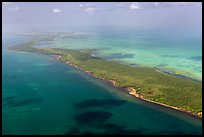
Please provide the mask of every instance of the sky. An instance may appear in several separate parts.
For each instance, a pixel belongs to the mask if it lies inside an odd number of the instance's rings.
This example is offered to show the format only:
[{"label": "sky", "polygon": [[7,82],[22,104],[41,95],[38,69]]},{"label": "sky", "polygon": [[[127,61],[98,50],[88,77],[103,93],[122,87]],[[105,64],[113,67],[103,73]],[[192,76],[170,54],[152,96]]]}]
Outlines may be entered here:
[{"label": "sky", "polygon": [[106,27],[112,27],[145,28],[177,28],[202,29],[202,2],[2,2],[2,16],[3,32],[30,30],[41,29],[53,29],[64,28],[72,30],[77,29],[83,28]]}]

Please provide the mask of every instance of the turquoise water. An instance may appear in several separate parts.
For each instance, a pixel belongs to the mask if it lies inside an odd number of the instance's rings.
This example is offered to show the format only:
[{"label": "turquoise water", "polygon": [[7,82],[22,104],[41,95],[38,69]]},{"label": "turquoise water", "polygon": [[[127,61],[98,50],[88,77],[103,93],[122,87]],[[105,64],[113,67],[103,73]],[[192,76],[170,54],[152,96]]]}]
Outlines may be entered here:
[{"label": "turquoise water", "polygon": [[92,48],[97,49],[96,56],[100,57],[105,58],[127,64],[134,64],[168,70],[174,73],[184,75],[195,79],[202,80],[202,40],[201,36],[202,32],[201,30],[184,30],[180,29],[176,30],[142,30],[116,29],[118,30],[113,29],[105,30],[102,31],[96,30],[92,32],[91,31],[86,35],[82,37],[80,36],[67,39],[58,39],[49,46],[54,47],[77,49]]},{"label": "turquoise water", "polygon": [[2,128],[3,134],[202,134],[202,121],[183,113],[163,107],[138,100],[116,89],[109,86],[105,83],[89,76],[80,71],[59,62],[54,57],[33,53],[9,51],[5,49],[8,45],[28,39],[28,37],[25,38],[13,36],[3,37],[3,75],[2,79],[3,83],[2,92]]}]

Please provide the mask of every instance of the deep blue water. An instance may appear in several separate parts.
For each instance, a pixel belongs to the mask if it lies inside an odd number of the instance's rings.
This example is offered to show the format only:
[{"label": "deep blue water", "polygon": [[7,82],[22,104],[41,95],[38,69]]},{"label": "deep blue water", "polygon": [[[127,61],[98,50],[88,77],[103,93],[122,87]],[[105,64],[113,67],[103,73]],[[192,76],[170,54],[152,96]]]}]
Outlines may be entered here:
[{"label": "deep blue water", "polygon": [[139,100],[107,85],[106,83],[88,76],[82,72],[59,62],[54,57],[34,53],[9,51],[5,48],[11,44],[22,41],[29,38],[11,36],[3,37],[3,56],[2,99],[3,106],[2,111],[2,120],[3,124],[2,130],[3,134],[202,134],[202,121],[183,113],[170,109],[145,102]]}]

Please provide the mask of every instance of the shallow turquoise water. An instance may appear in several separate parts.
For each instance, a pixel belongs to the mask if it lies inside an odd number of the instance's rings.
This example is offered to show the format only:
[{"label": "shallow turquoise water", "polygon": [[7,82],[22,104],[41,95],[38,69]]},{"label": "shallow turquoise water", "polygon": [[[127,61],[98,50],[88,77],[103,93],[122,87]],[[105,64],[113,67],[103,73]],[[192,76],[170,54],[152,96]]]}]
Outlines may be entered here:
[{"label": "shallow turquoise water", "polygon": [[[88,76],[82,72],[59,62],[52,57],[33,53],[8,51],[3,47],[3,75],[2,79],[3,83],[2,92],[3,106],[2,110],[3,134],[202,134],[202,121],[180,112],[138,100],[133,97],[126,94],[109,86],[105,83]],[[11,37],[8,42],[6,38],[3,39],[4,47],[20,40],[18,37]]]},{"label": "shallow turquoise water", "polygon": [[201,30],[154,30],[143,30],[117,29],[117,30],[113,28],[108,30],[100,31],[102,30],[96,30],[93,32],[89,32],[87,36],[81,37],[75,37],[67,39],[57,39],[53,44],[47,46],[76,49],[80,49],[89,48],[98,49],[96,56],[102,57],[121,62],[127,64],[134,64],[152,67],[156,67],[162,69],[168,70],[178,74],[184,75],[193,78],[197,79],[202,80],[202,40],[201,36],[202,32]]}]

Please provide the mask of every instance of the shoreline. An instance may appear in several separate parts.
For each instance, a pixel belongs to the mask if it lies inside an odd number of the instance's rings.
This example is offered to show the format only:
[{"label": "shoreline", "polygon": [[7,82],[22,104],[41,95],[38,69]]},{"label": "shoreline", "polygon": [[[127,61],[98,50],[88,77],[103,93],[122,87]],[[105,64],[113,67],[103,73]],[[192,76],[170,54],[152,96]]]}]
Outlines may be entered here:
[{"label": "shoreline", "polygon": [[[154,67],[156,72],[165,74],[180,78],[181,78],[189,80],[200,83],[202,83],[202,79],[199,79],[191,77],[181,74],[177,74],[173,72],[166,70],[168,71],[164,70],[160,69],[161,68]],[[94,49],[89,52],[90,56],[95,57],[97,57],[94,52],[98,51],[96,50],[98,49]],[[131,64],[131,66],[135,67],[139,66],[136,64]],[[129,64],[124,64],[127,65]]]},{"label": "shoreline", "polygon": [[[191,116],[193,116],[197,118],[202,119],[202,111],[200,115],[192,112],[192,111],[185,110],[185,109],[173,106],[168,105],[166,104],[154,101],[144,98],[143,95],[137,93],[135,89],[133,87],[129,87],[123,88],[124,87],[119,87],[116,85],[116,81],[112,80],[107,80],[104,78],[99,77],[94,75],[93,74],[91,71],[84,70],[80,67],[68,61],[64,62],[62,60],[62,62],[82,71],[90,76],[91,76],[97,79],[102,80],[108,84],[109,85],[120,90],[125,92],[126,93],[135,97],[137,98],[135,99],[141,99],[139,100],[145,101],[149,103],[151,103],[162,106],[167,107],[171,109],[177,110],[178,111],[183,112],[190,115]],[[59,61],[62,56],[60,55],[54,55],[54,57]]]},{"label": "shoreline", "polygon": [[59,55],[50,55],[53,57],[57,60],[58,60],[63,56]]},{"label": "shoreline", "polygon": [[182,78],[196,82],[201,82],[202,84],[202,78],[201,80],[190,77],[180,74],[178,74],[171,72],[166,71],[158,69],[157,67],[155,70],[160,73],[161,73],[173,76],[180,78]]}]

